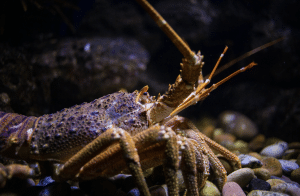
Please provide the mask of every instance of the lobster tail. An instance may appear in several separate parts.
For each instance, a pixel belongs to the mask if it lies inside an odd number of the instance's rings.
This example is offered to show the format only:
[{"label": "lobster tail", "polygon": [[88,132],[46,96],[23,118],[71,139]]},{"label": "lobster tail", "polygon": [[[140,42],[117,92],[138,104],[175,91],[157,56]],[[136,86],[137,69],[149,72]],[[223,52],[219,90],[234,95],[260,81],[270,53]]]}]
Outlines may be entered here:
[{"label": "lobster tail", "polygon": [[11,158],[20,158],[20,157],[25,159],[29,155],[26,153],[20,153],[21,151],[21,147],[25,145],[28,145],[28,141],[33,131],[34,125],[37,119],[37,117],[29,117],[22,115],[14,113],[9,113],[1,112],[0,110],[0,150],[1,154]]}]

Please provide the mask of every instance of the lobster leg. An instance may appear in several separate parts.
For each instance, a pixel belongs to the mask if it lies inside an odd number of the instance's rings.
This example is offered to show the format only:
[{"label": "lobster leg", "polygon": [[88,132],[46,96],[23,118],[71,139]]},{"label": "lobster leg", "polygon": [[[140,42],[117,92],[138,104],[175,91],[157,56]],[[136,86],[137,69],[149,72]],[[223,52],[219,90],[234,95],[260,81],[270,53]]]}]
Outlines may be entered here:
[{"label": "lobster leg", "polygon": [[130,134],[122,129],[118,128],[111,128],[104,133],[98,137],[92,142],[77,153],[73,157],[60,167],[56,171],[57,178],[65,179],[69,178],[73,178],[78,176],[79,171],[81,171],[83,166],[90,160],[97,155],[106,148],[118,141],[120,145],[123,152],[124,158],[131,173],[134,178],[137,185],[140,191],[145,195],[150,196],[150,192],[149,191],[143,175],[139,160],[139,157],[136,150],[135,145]]},{"label": "lobster leg", "polygon": [[[170,129],[163,126],[159,126],[157,125],[146,130],[134,136],[133,140],[138,151],[141,157],[141,162],[145,164],[144,160],[147,159],[149,160],[143,168],[147,169],[148,168],[163,164],[166,181],[168,188],[169,195],[175,196],[179,193],[178,184],[177,173],[179,166],[179,160],[178,147],[177,140],[175,132]],[[122,144],[119,146],[113,146],[108,149],[97,156],[91,160],[81,168],[78,178],[84,179],[88,176],[92,175],[99,176],[110,176],[118,174],[121,171],[128,171],[124,167],[124,161],[126,162],[128,161],[120,158],[120,149],[123,149]],[[159,162],[152,162],[153,159],[158,156],[162,156],[160,155],[163,154],[163,159],[159,159]],[[159,151],[156,155],[152,156],[152,153],[155,148],[158,152]],[[115,164],[106,164],[112,162]],[[126,157],[128,155],[122,154]],[[148,155],[146,157],[143,155]]]}]

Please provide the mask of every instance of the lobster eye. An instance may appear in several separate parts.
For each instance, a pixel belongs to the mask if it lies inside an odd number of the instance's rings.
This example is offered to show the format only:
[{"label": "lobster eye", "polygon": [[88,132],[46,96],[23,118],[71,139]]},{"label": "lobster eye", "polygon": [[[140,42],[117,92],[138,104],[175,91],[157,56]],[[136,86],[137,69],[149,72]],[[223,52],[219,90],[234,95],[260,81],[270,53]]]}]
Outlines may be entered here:
[{"label": "lobster eye", "polygon": [[148,92],[144,92],[143,95],[148,95]]}]

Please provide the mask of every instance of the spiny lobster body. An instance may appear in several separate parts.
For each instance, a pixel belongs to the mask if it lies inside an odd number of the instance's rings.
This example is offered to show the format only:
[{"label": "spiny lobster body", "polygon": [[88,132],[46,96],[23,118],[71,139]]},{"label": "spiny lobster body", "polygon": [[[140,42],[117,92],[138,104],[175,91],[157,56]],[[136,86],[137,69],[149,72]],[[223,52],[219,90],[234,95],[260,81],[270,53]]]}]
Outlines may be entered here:
[{"label": "spiny lobster body", "polygon": [[[148,86],[132,93],[117,92],[95,100],[90,103],[85,103],[62,110],[54,114],[44,115],[40,117],[27,117],[22,115],[0,112],[0,153],[4,156],[39,162],[49,161],[53,170],[51,174],[54,178],[62,181],[67,180],[87,180],[96,178],[100,176],[112,176],[124,172],[130,173],[142,195],[151,196],[142,171],[163,164],[165,177],[169,195],[174,196],[179,195],[178,169],[181,169],[187,191],[186,195],[199,195],[199,189],[203,188],[211,170],[215,172],[217,186],[221,189],[227,180],[226,170],[212,150],[213,148],[231,162],[234,169],[242,168],[238,157],[200,132],[189,120],[176,115],[181,111],[194,104],[205,99],[213,90],[236,75],[256,65],[252,63],[228,76],[222,80],[208,87],[214,73],[227,48],[225,48],[209,77],[205,80],[202,73],[203,57],[200,52],[194,53],[152,6],[145,0],[137,0],[145,9],[177,47],[184,57],[181,64],[181,72],[174,84],[170,85],[168,91],[156,99],[148,94]],[[36,177],[30,167],[25,168],[19,165],[13,166],[4,166],[0,164],[0,187],[5,186],[5,180],[20,175],[26,178]]]},{"label": "spiny lobster body", "polygon": [[65,162],[77,152],[108,129],[115,127],[121,128],[133,135],[148,128],[148,124],[145,110],[139,102],[134,102],[138,94],[137,91],[132,93],[118,92],[104,96],[89,103],[85,103],[68,108],[62,110],[53,114],[49,114],[38,117],[27,117],[23,115],[0,112],[0,153],[13,158],[21,158],[27,160],[48,161]]}]

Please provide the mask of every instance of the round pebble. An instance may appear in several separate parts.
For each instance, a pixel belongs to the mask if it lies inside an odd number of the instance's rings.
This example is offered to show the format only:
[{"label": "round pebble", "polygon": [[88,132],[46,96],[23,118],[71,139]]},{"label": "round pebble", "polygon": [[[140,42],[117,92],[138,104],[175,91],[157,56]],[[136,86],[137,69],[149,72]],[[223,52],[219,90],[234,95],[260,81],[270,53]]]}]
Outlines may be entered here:
[{"label": "round pebble", "polygon": [[255,168],[259,168],[263,166],[261,165],[263,165],[261,161],[254,157],[249,155],[243,154],[241,154],[238,156],[241,162],[242,167],[246,167],[254,169]]},{"label": "round pebble", "polygon": [[243,191],[241,187],[235,182],[226,182],[222,190],[222,196],[231,196],[235,195],[240,196],[246,196],[246,195]]},{"label": "round pebble", "polygon": [[248,147],[248,143],[242,140],[238,140],[234,142],[234,146],[236,147],[236,151],[237,150],[241,153],[248,153],[249,151]]},{"label": "round pebble", "polygon": [[267,182],[263,180],[257,178],[253,178],[250,182],[249,185],[249,189],[252,190],[264,190],[269,191],[271,188],[270,184]]},{"label": "round pebble", "polygon": [[264,168],[255,168],[257,169],[253,169],[255,176],[260,179],[263,180],[268,181],[266,180],[270,179],[271,175],[269,171],[270,170],[268,170]]},{"label": "round pebble", "polygon": [[259,153],[255,152],[251,152],[247,154],[256,158],[261,161],[263,158]]},{"label": "round pebble", "polygon": [[296,182],[300,184],[300,168],[296,169],[291,173],[291,179]]},{"label": "round pebble", "polygon": [[260,134],[258,135],[250,141],[248,147],[249,145],[249,149],[252,151],[255,151],[256,152],[261,150],[264,146],[266,139],[264,135]]},{"label": "round pebble", "polygon": [[231,133],[238,137],[238,138],[246,140],[250,140],[257,135],[258,131],[257,127],[256,126],[249,118],[242,114],[237,112],[231,111],[226,111],[222,113],[221,113],[219,117],[219,121],[221,126],[224,130],[226,132]]},{"label": "round pebble", "polygon": [[247,196],[290,196],[287,194],[274,192],[272,191],[264,191],[258,190],[254,190],[250,192]]},{"label": "round pebble", "polygon": [[300,149],[300,142],[293,142],[289,144],[289,149]]},{"label": "round pebble", "polygon": [[221,156],[217,156],[220,161],[224,167],[227,173],[227,175],[228,175],[234,171],[234,170],[231,164],[230,163],[225,157]]},{"label": "round pebble", "polygon": [[254,172],[252,169],[248,168],[243,168],[238,170],[237,170],[228,175],[227,180],[227,182],[234,182],[238,183],[243,189],[246,185],[248,185],[251,180],[255,177]]},{"label": "round pebble", "polygon": [[151,195],[160,196],[166,196],[168,195],[167,190],[168,190],[166,185],[165,184],[163,185],[156,185],[149,188],[149,190],[151,194]]},{"label": "round pebble", "polygon": [[289,149],[286,151],[285,152],[282,158],[283,159],[287,160],[292,159],[297,159],[297,157],[298,157],[300,153],[300,149]]},{"label": "round pebble", "polygon": [[283,156],[285,151],[288,150],[288,143],[284,142],[278,142],[274,144],[266,147],[260,152],[261,155],[266,156],[277,158],[281,158]]},{"label": "round pebble", "polygon": [[272,187],[282,183],[284,183],[286,182],[280,179],[270,179],[266,181],[272,186],[270,187]]},{"label": "round pebble", "polygon": [[202,196],[208,196],[206,195],[215,196],[221,196],[221,194],[218,188],[211,182],[207,180],[206,183],[203,188],[199,191],[199,195]]},{"label": "round pebble", "polygon": [[299,196],[300,192],[300,188],[293,184],[289,183],[282,183],[272,187],[271,190],[271,191],[285,193],[291,196]]},{"label": "round pebble", "polygon": [[268,170],[269,170],[271,176],[276,176],[281,177],[282,175],[282,170],[280,162],[275,158],[271,157],[266,157],[261,160],[263,164],[262,168],[264,168]]},{"label": "round pebble", "polygon": [[296,163],[292,161],[286,160],[279,160],[279,161],[281,164],[283,173],[289,176],[291,175],[289,174],[293,173],[291,172],[299,168],[299,165]]},{"label": "round pebble", "polygon": [[225,142],[230,141],[228,142],[233,142],[237,139],[236,138],[233,134],[227,133],[223,133],[225,134],[219,134],[214,137],[214,141],[216,141],[218,143]]}]

